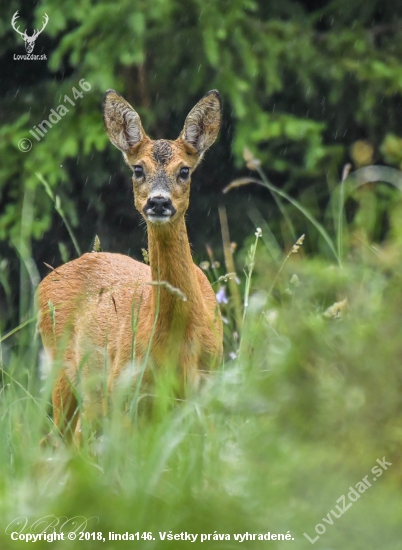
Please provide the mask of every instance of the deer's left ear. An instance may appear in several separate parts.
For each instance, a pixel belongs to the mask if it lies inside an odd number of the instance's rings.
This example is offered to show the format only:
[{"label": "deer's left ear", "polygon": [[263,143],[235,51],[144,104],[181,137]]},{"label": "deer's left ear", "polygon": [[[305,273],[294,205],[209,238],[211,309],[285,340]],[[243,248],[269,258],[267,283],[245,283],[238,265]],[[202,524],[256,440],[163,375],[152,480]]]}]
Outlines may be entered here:
[{"label": "deer's left ear", "polygon": [[185,121],[184,127],[179,137],[184,143],[201,156],[214,142],[218,134],[220,128],[222,116],[222,106],[219,92],[216,90],[211,90],[198,102],[188,115]]},{"label": "deer's left ear", "polygon": [[104,99],[102,106],[105,127],[110,140],[113,144],[125,154],[133,152],[141,143],[146,137],[138,114],[124,98],[114,90],[107,90]]}]

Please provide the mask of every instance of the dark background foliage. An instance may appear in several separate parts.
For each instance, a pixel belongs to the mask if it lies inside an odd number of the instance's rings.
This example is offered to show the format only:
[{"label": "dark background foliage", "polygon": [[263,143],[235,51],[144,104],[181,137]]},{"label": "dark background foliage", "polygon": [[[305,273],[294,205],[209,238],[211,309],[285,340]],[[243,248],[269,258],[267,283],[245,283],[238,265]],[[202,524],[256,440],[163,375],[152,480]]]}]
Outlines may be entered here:
[{"label": "dark background foliage", "polygon": [[[14,0],[1,3],[0,44],[0,243],[2,290],[2,328],[13,319],[13,313],[23,281],[18,282],[19,262],[24,266],[26,280],[35,286],[34,266],[26,265],[32,255],[41,276],[48,272],[43,262],[56,266],[76,254],[65,226],[37,174],[41,175],[58,197],[83,251],[90,250],[95,234],[99,235],[104,250],[124,252],[139,259],[147,238],[133,205],[129,171],[107,138],[102,121],[100,107],[105,89],[115,88],[139,111],[150,137],[174,139],[180,131],[187,113],[207,90],[218,87],[224,100],[224,122],[220,136],[195,176],[187,222],[196,260],[205,259],[205,243],[210,243],[220,258],[220,231],[217,206],[222,203],[227,209],[232,239],[241,244],[253,228],[255,219],[266,219],[281,246],[291,245],[292,239],[268,191],[248,186],[223,196],[221,191],[233,178],[249,175],[241,157],[246,146],[260,159],[271,180],[300,201],[319,220],[324,218],[330,194],[339,179],[343,164],[350,161],[357,167],[373,163],[400,165],[402,161],[401,137],[402,44],[401,27],[402,5],[389,0],[331,0],[327,1],[251,0],[215,0],[96,1],[52,0],[25,2]],[[83,78],[92,87],[38,143],[28,132],[62,103],[66,94],[73,100],[73,90]],[[11,27],[11,17],[19,9],[21,30],[39,28],[46,12],[50,22],[36,41],[34,54],[46,54],[48,61],[16,61],[13,56],[26,53],[22,39]],[[18,149],[19,140],[30,137],[34,147],[26,154]],[[290,209],[296,229],[304,233],[303,219]],[[318,239],[312,230],[306,242],[307,251]],[[376,234],[379,238],[388,227],[384,218]]]}]

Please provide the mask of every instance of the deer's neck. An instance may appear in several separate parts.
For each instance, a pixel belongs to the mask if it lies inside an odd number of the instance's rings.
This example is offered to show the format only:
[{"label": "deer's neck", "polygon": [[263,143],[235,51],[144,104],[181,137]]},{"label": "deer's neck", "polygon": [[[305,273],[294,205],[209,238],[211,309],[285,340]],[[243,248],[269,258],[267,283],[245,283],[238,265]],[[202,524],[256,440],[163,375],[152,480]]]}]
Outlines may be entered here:
[{"label": "deer's neck", "polygon": [[156,310],[156,305],[159,304],[159,321],[170,323],[175,313],[184,315],[194,308],[201,308],[203,298],[191,254],[184,217],[172,224],[156,226],[148,223],[148,242],[150,263],[153,281],[157,283],[164,281],[181,291],[185,297],[185,301],[161,285],[153,287],[153,309]]}]

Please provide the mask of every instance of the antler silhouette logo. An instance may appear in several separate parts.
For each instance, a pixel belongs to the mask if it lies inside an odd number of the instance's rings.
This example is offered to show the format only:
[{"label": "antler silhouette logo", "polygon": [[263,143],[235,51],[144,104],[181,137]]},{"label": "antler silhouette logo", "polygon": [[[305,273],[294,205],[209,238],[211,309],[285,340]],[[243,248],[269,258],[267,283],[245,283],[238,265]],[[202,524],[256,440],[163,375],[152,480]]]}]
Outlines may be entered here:
[{"label": "antler silhouette logo", "polygon": [[43,31],[47,24],[49,19],[46,13],[44,16],[44,22],[42,28],[39,30],[35,30],[31,37],[28,35],[26,29],[23,33],[19,30],[19,26],[16,28],[16,22],[19,16],[17,11],[13,16],[11,23],[13,28],[17,33],[21,35],[25,43],[25,46],[27,53],[32,53],[35,45],[35,42],[40,33]]}]

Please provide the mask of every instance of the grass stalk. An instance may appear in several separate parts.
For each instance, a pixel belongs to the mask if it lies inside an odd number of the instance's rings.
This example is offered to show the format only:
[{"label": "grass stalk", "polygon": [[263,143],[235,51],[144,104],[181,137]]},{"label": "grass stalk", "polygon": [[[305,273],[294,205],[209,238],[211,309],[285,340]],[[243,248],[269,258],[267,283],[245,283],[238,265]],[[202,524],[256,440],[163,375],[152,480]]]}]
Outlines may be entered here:
[{"label": "grass stalk", "polygon": [[243,327],[245,322],[249,302],[249,298],[252,276],[255,264],[255,258],[257,249],[258,241],[262,235],[261,228],[256,228],[255,236],[255,240],[250,249],[246,263],[245,269],[244,271],[246,276],[244,293],[243,308],[243,316],[242,321]]},{"label": "grass stalk", "polygon": [[299,237],[299,238],[292,247],[290,251],[286,256],[281,265],[269,289],[268,294],[268,298],[272,293],[273,289],[286,263],[292,254],[294,254],[298,252],[303,243],[305,236],[304,234]]},{"label": "grass stalk", "polygon": [[[227,273],[236,273],[235,265],[233,260],[233,256],[230,243],[229,229],[225,207],[219,207],[219,215],[221,227],[223,245],[224,255]],[[235,278],[229,278],[228,283],[229,289],[234,302],[235,316],[237,328],[240,331],[242,324],[242,308],[240,292]]]},{"label": "grass stalk", "polygon": [[350,172],[352,165],[349,163],[344,166],[342,174],[340,189],[338,210],[337,231],[338,258],[340,267],[342,267],[343,249],[343,226],[344,212],[345,190],[345,182]]},{"label": "grass stalk", "polygon": [[75,249],[78,257],[82,255],[80,247],[69,222],[62,208],[60,198],[59,196],[54,194],[47,182],[40,173],[36,173],[36,175],[44,187],[47,194],[50,198],[54,204],[55,209],[62,219],[65,225]]},{"label": "grass stalk", "polygon": [[132,403],[130,407],[130,412],[134,411],[134,422],[137,429],[138,427],[138,408],[139,396],[143,378],[147,365],[154,336],[159,315],[160,301],[160,286],[157,286],[157,296],[155,314],[150,336],[148,344],[137,380],[136,381],[135,390],[133,399]]}]

